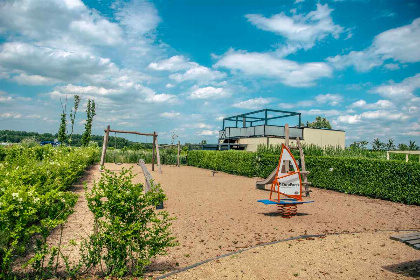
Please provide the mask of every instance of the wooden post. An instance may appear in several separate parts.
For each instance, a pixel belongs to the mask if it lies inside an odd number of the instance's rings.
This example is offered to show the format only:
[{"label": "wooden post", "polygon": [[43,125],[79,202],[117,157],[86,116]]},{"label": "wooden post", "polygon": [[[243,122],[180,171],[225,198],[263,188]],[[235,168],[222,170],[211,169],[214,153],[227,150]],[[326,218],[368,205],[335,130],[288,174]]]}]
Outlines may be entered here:
[{"label": "wooden post", "polygon": [[152,171],[154,171],[155,154],[156,136],[156,132],[153,132],[153,138],[152,153]]},{"label": "wooden post", "polygon": [[177,162],[177,166],[180,167],[180,141],[178,141],[178,147]]},{"label": "wooden post", "polygon": [[108,124],[106,131],[105,129],[105,134],[104,136],[102,152],[100,165],[103,166],[105,162],[105,157],[108,143],[109,139],[110,124],[109,126]]},{"label": "wooden post", "polygon": [[163,173],[162,172],[161,168],[160,155],[159,150],[159,146],[158,141],[156,136],[155,144],[156,142],[156,153],[157,161],[157,165],[159,168],[159,174]]},{"label": "wooden post", "polygon": [[387,160],[391,159],[389,157],[389,151],[387,151]]},{"label": "wooden post", "polygon": [[[285,129],[284,127],[285,133],[285,145],[288,149],[289,147],[289,128],[288,124],[285,124]],[[289,172],[289,161],[288,160],[284,161],[285,163],[285,171],[286,173]]]},{"label": "wooden post", "polygon": [[410,161],[409,160],[409,155],[410,154],[406,153],[406,162]]}]

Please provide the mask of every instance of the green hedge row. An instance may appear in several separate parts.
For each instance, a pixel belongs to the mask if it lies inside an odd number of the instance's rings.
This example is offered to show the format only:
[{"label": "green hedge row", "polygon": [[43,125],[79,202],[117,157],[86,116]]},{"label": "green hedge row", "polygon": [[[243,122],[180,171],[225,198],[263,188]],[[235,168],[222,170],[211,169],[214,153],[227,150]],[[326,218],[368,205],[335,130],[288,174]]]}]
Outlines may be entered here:
[{"label": "green hedge row", "polygon": [[[312,182],[314,187],[334,190],[351,194],[354,194],[383,199],[410,204],[420,205],[420,163],[412,162],[390,161],[362,158],[313,157],[306,157],[306,166],[310,173],[308,180]],[[251,177],[267,177],[278,164],[278,155],[252,153],[254,152],[232,151],[190,151],[188,155],[188,165],[225,172],[228,173]]]}]

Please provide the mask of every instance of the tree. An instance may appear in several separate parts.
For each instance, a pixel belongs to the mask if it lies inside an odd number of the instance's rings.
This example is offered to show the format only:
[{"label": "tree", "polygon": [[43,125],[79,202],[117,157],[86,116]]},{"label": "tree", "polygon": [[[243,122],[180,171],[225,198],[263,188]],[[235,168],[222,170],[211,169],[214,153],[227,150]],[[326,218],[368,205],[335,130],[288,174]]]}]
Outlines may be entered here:
[{"label": "tree", "polygon": [[410,139],[409,143],[408,148],[410,151],[414,151],[419,149],[419,145],[418,147],[415,143],[415,141],[411,141]]},{"label": "tree", "polygon": [[311,123],[307,123],[308,127],[317,128],[321,128],[332,129],[332,128],[329,122],[326,118],[321,118],[323,117],[319,116]]},{"label": "tree", "polygon": [[206,140],[202,140],[200,144],[202,145],[206,145],[207,143],[207,141]]},{"label": "tree", "polygon": [[93,118],[96,114],[96,105],[94,101],[95,100],[88,99],[88,102],[86,111],[87,117],[85,125],[85,130],[82,136],[82,145],[84,146],[88,146],[89,143],[91,138],[91,134]]},{"label": "tree", "polygon": [[368,141],[364,141],[356,142],[357,141],[353,142],[354,143],[350,144],[350,148],[353,149],[366,149],[366,147],[369,142]]},{"label": "tree", "polygon": [[398,150],[405,151],[405,150],[409,150],[409,148],[406,144],[400,143],[398,146]]},{"label": "tree", "polygon": [[375,151],[379,151],[383,150],[383,148],[385,144],[381,142],[378,138],[375,138],[372,143],[372,149]]},{"label": "tree", "polygon": [[395,146],[394,141],[393,139],[389,139],[388,141],[389,142],[385,144],[385,146],[388,151],[391,150],[395,150]]},{"label": "tree", "polygon": [[63,102],[60,98],[60,100],[62,111],[61,116],[59,129],[58,134],[58,141],[62,143],[60,144],[64,144],[67,138],[67,115],[66,111],[67,101],[67,96],[64,103]]},{"label": "tree", "polygon": [[72,138],[74,129],[74,125],[77,111],[79,106],[80,101],[80,97],[78,95],[74,95],[74,106],[71,110],[70,114],[71,130],[70,134],[68,137],[68,142],[70,146],[72,143]]}]

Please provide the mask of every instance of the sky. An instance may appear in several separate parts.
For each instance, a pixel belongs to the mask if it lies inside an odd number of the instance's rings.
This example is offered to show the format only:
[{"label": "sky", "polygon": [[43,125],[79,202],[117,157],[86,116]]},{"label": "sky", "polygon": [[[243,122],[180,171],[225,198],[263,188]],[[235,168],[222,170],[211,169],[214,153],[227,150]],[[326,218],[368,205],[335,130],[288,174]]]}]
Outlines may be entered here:
[{"label": "sky", "polygon": [[[264,1],[232,0],[228,1],[182,0],[131,1],[29,0],[16,1],[0,0],[0,129],[56,133],[58,129],[62,103],[67,100],[68,113],[76,93],[83,99],[76,117],[75,133],[83,133],[87,99],[94,99],[97,104],[97,112],[93,124],[93,134],[101,135],[108,124],[113,129],[158,133],[161,142],[169,142],[173,134],[182,142],[195,143],[204,140],[216,144],[223,117],[265,108],[301,112],[303,122],[312,122],[318,115],[327,118],[334,129],[346,130],[346,146],[355,141],[371,141],[375,138],[385,141],[391,138],[396,143],[420,142],[420,1],[314,1],[304,0]],[[123,136],[131,140],[141,142],[152,141],[144,136]],[[291,118],[289,125],[296,125],[296,120]]]}]

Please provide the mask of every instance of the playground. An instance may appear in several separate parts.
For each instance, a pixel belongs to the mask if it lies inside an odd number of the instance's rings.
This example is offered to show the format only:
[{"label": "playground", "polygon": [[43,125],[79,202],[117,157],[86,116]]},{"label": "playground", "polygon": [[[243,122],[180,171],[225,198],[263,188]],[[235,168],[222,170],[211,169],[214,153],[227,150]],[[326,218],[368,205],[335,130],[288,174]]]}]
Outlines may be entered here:
[{"label": "playground", "polygon": [[[271,260],[273,256],[267,253],[267,264],[264,263],[264,250],[270,250],[271,246],[280,246],[280,251],[291,246],[308,244],[301,250],[314,250],[322,253],[322,258],[326,260],[338,258],[347,263],[346,269],[351,271],[352,265],[356,266],[360,263],[373,262],[374,271],[379,271],[378,278],[390,277],[390,272],[382,269],[382,266],[413,261],[419,261],[420,252],[405,245],[389,239],[389,236],[411,230],[418,230],[420,223],[420,207],[313,188],[311,198],[315,203],[299,205],[297,215],[289,219],[280,217],[276,206],[257,203],[258,199],[268,198],[270,193],[268,185],[265,190],[255,188],[255,182],[260,179],[232,175],[220,172],[214,174],[209,170],[186,166],[176,166],[162,165],[162,174],[156,170],[151,173],[156,183],[160,183],[168,198],[164,203],[164,209],[178,218],[173,223],[172,230],[180,245],[169,249],[167,256],[160,257],[153,261],[146,274],[154,277],[175,271],[203,261],[265,243],[281,240],[302,235],[326,235],[325,239],[315,238],[315,240],[289,241],[255,249],[260,253],[250,251],[211,262],[186,273],[185,278],[196,279],[201,278],[202,269],[211,266],[214,274],[208,274],[210,278],[224,278],[212,265],[222,262],[227,269],[237,263],[235,270],[230,270],[228,278],[242,275],[240,266],[234,258],[252,258],[256,268],[260,265],[255,257],[258,253],[260,261],[266,265],[267,276],[274,270],[292,277],[296,270],[292,267],[278,266]],[[63,232],[62,242],[67,242],[71,239],[82,240],[92,229],[93,219],[87,207],[82,184],[74,190],[81,197],[74,208],[75,212],[68,219]],[[105,168],[117,172],[123,168],[132,168],[136,176],[133,181],[145,184],[145,177],[140,166],[133,164],[123,164],[105,163]],[[90,167],[83,179],[91,188],[93,180],[97,180],[100,176],[99,165]],[[317,267],[316,262],[308,260],[295,265],[308,271]],[[322,251],[326,243],[345,251],[339,254],[333,250]],[[336,273],[333,265],[318,269],[330,275]],[[57,244],[59,237],[58,230],[49,237],[51,244]],[[70,259],[78,259],[78,253],[67,247],[66,253],[70,255]],[[358,277],[348,272],[343,272],[342,279]],[[347,246],[352,246],[354,253],[345,252]],[[306,274],[301,271],[296,273],[313,277],[319,274]],[[171,276],[183,280],[183,274]],[[355,240],[351,233],[360,233]],[[150,172],[153,167],[147,163],[147,167]],[[386,252],[393,258],[384,258]],[[396,278],[400,275],[392,273]]]}]

